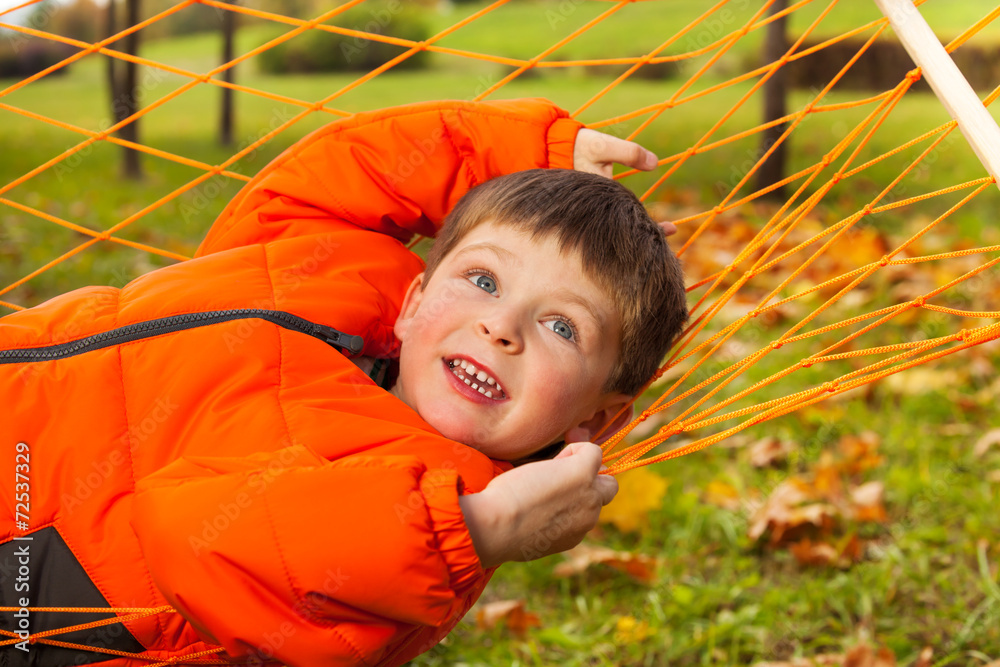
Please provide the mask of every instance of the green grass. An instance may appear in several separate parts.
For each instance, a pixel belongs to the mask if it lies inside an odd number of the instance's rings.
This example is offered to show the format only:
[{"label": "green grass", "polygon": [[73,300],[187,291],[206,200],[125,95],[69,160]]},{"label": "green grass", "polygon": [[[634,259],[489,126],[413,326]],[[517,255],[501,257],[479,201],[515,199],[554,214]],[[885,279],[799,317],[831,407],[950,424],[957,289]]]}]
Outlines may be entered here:
[{"label": "green grass", "polygon": [[[981,433],[999,425],[990,375],[964,374],[962,384],[916,395],[900,395],[881,385],[866,396],[823,410],[802,412],[748,431],[751,438],[775,432],[800,444],[786,468],[758,470],[749,465],[745,449],[717,447],[653,468],[670,482],[662,504],[639,535],[604,528],[603,544],[661,557],[657,581],[647,586],[600,567],[564,580],[551,576],[558,557],[502,567],[487,592],[487,599],[524,598],[543,624],[523,638],[475,627],[473,615],[415,665],[736,665],[840,651],[864,639],[891,648],[902,665],[912,665],[923,646],[934,647],[934,665],[977,665],[1000,656],[1000,601],[996,594],[1000,487],[985,476],[1000,467],[1000,452],[976,459],[970,451]],[[846,433],[878,432],[886,462],[866,475],[886,483],[889,523],[863,529],[870,544],[862,562],[845,570],[802,567],[786,550],[766,550],[746,538],[747,515],[706,504],[703,490],[714,480],[763,496],[790,474],[808,469]],[[155,157],[143,157],[147,178],[137,183],[119,178],[120,149],[103,141],[1,196],[94,230],[105,230],[194,179],[200,170]],[[513,3],[441,41],[441,45],[529,59],[613,3]],[[354,112],[424,99],[470,99],[512,70],[508,67],[435,54],[433,70],[383,75],[329,101],[329,107]],[[0,102],[94,131],[108,127],[102,60],[92,56],[74,65],[68,75],[39,81],[1,97]],[[210,164],[221,164],[233,151],[215,144],[217,87],[200,84],[142,119],[143,143]],[[116,236],[189,255],[241,182],[219,177],[144,215]],[[120,284],[172,260],[102,241],[0,298],[27,306],[83,284]],[[687,0],[662,13],[659,3],[630,3],[608,24],[553,54],[564,59],[648,52],[704,9],[705,3]],[[0,210],[0,285],[7,285],[88,239],[5,205]],[[689,196],[708,207],[738,181],[758,147],[754,137],[689,159],[653,198]],[[0,108],[0,184],[7,183],[82,141],[80,136]],[[748,82],[670,110],[639,137],[663,158],[685,150],[747,91]],[[572,111],[587,101],[622,70],[590,76],[575,70],[543,72],[502,87],[498,97],[545,96]],[[934,97],[916,94],[906,97],[854,165],[893,148],[947,120]],[[814,163],[874,106],[810,116],[792,141],[792,171]],[[902,183],[899,196],[935,190],[984,174],[958,134],[934,155],[933,166]],[[336,94],[356,78],[352,75],[263,77],[250,62],[238,66],[237,79],[244,85],[311,102]],[[873,165],[832,193],[816,215],[826,224],[865,205],[901,170],[902,158]],[[146,44],[143,56],[201,74],[216,64],[217,36],[198,35]],[[686,79],[629,81],[581,117],[594,122],[670,97]],[[295,105],[239,93],[237,142],[244,146],[302,111]],[[314,112],[230,169],[251,176],[294,140],[336,116]],[[953,35],[993,7],[989,2],[945,3],[933,0],[922,10],[943,35]],[[955,238],[978,244],[988,238],[998,196],[989,193],[955,216]],[[759,37],[750,36],[691,90],[702,90],[741,70],[759,49]],[[941,214],[955,196],[873,219],[888,234],[902,234],[917,216]],[[824,34],[835,34],[874,15],[870,3],[841,3],[822,25]],[[144,101],[147,106],[188,81],[183,76],[146,71]],[[757,123],[759,102],[754,98],[713,136],[724,136]],[[737,9],[691,34],[718,38],[739,25]],[[270,26],[250,25],[240,33],[239,52],[247,52],[275,31]],[[615,637],[618,618],[633,617],[649,625],[646,639]],[[432,19],[439,30],[481,6],[457,4]],[[815,2],[792,21],[797,30],[820,11]],[[844,102],[864,94],[836,91],[825,102]],[[965,357],[938,366],[967,371]],[[644,175],[630,182],[640,192],[653,181]],[[981,569],[978,544],[987,539],[986,568]],[[802,91],[793,94],[792,109],[812,98]],[[777,360],[760,367],[762,375],[781,369]],[[1000,39],[994,24],[979,39]],[[999,362],[993,351],[983,355],[989,365]],[[909,335],[909,330],[888,329],[886,335]],[[687,49],[683,40],[669,52]]]}]

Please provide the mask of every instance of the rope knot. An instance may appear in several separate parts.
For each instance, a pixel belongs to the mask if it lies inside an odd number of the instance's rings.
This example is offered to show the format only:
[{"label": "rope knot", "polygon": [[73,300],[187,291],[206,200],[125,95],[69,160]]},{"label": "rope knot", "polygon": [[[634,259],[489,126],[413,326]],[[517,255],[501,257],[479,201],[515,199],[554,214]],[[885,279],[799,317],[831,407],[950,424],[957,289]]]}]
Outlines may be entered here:
[{"label": "rope knot", "polygon": [[769,346],[772,350],[777,350],[781,348],[783,344],[779,341],[772,341]]},{"label": "rope knot", "polygon": [[924,306],[925,302],[925,297],[919,297],[912,302],[914,306],[914,307],[919,308]]},{"label": "rope knot", "polygon": [[884,267],[888,265],[889,261],[890,261],[887,255],[884,255],[879,261],[879,263],[880,267]]},{"label": "rope knot", "polygon": [[832,392],[836,390],[839,385],[839,381],[831,381],[823,384],[822,389],[827,392]]},{"label": "rope knot", "polygon": [[799,366],[802,368],[807,368],[811,367],[812,363],[812,361],[808,359],[803,359],[799,362]]}]

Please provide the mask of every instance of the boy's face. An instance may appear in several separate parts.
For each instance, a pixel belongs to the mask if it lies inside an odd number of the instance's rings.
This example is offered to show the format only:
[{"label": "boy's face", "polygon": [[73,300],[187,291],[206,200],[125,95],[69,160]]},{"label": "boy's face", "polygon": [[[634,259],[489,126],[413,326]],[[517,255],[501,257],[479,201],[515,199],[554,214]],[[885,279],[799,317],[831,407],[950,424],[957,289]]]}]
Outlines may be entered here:
[{"label": "boy's face", "polygon": [[418,276],[406,297],[395,331],[402,343],[399,378],[392,391],[445,436],[469,445],[498,460],[517,460],[565,437],[569,441],[590,440],[630,397],[601,391],[618,357],[620,322],[612,300],[586,275],[576,252],[563,253],[554,237],[534,239],[515,229],[484,223],[470,231],[442,261],[425,285]]}]

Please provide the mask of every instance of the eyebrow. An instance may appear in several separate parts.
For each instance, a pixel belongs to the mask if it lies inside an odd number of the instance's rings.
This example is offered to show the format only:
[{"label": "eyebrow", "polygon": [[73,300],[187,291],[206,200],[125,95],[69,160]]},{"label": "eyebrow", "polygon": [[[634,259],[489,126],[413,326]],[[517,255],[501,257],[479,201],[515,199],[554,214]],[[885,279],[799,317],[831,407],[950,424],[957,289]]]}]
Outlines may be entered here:
[{"label": "eyebrow", "polygon": [[595,310],[589,301],[580,295],[567,289],[561,289],[554,292],[554,296],[558,299],[581,307],[587,312],[594,321],[598,328],[603,330],[605,324],[605,320],[597,310]]},{"label": "eyebrow", "polygon": [[518,258],[516,254],[498,245],[488,242],[481,242],[464,247],[456,253],[456,257],[477,251],[485,250],[490,252],[496,256],[498,260],[508,265],[512,265],[518,263]]},{"label": "eyebrow", "polygon": [[[606,323],[604,318],[591,304],[587,299],[572,291],[564,288],[554,292],[553,296],[557,299],[583,308],[590,316],[599,329],[603,329]],[[495,255],[498,260],[509,266],[519,264],[519,259],[516,254],[498,245],[488,242],[481,242],[464,247],[456,253],[456,257],[477,251],[485,250]]]}]

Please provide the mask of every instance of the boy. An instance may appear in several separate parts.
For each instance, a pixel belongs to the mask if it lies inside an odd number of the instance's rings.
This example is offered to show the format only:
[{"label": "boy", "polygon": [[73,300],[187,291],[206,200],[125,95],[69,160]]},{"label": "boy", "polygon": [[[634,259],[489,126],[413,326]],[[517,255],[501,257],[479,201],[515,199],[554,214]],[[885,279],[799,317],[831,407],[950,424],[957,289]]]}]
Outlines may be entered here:
[{"label": "boy", "polygon": [[[468,189],[502,173],[534,168],[582,166],[609,170],[613,158],[650,169],[656,162],[629,143],[594,137],[546,102],[436,103],[363,114],[321,129],[286,151],[237,195],[202,243],[198,259],[147,274],[122,289],[85,288],[0,320],[0,401],[10,409],[0,426],[2,449],[25,477],[0,476],[7,516],[0,537],[1,607],[156,608],[168,604],[179,612],[133,617],[116,624],[56,636],[65,645],[9,644],[0,654],[9,664],[142,664],[223,648],[228,659],[251,664],[400,664],[433,646],[477,600],[495,564],[550,554],[577,543],[616,491],[614,479],[598,474],[600,451],[586,441],[570,445],[555,458],[511,469],[509,463],[560,441],[591,440],[653,371],[685,315],[680,270],[639,203],[610,180],[583,176],[587,198],[564,190],[579,174],[537,171],[489,182],[459,205],[427,268],[400,244],[415,231],[428,235]],[[95,613],[27,612],[2,617],[10,637],[107,618]],[[588,240],[612,212],[580,217],[617,191],[618,212],[644,239],[612,234],[612,253]],[[604,259],[650,247],[660,249],[616,264],[649,273],[629,289]],[[625,372],[644,339],[655,340],[636,372]],[[641,309],[628,301],[649,282]],[[385,360],[399,358],[398,369],[385,373]],[[562,231],[545,228],[562,214]]]}]

